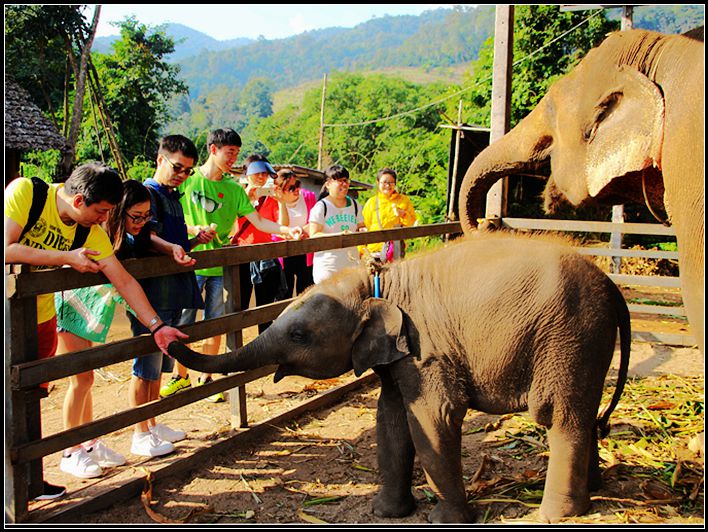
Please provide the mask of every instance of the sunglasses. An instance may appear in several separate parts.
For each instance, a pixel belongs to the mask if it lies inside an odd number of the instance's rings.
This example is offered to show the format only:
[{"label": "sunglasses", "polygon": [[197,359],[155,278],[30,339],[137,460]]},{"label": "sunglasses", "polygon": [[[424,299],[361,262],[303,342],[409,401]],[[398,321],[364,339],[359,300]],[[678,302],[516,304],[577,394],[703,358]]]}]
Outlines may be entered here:
[{"label": "sunglasses", "polygon": [[285,189],[286,192],[293,192],[297,190],[301,187],[301,183],[300,180],[296,180],[293,185],[290,186]]},{"label": "sunglasses", "polygon": [[129,213],[126,212],[126,216],[131,219],[134,223],[138,224],[146,222],[150,220],[153,216],[153,212],[149,210],[143,215],[133,215]]},{"label": "sunglasses", "polygon": [[187,176],[191,176],[194,171],[194,167],[184,167],[178,164],[176,164],[171,161],[163,154],[163,159],[169,163],[173,170],[174,174],[183,174]]}]

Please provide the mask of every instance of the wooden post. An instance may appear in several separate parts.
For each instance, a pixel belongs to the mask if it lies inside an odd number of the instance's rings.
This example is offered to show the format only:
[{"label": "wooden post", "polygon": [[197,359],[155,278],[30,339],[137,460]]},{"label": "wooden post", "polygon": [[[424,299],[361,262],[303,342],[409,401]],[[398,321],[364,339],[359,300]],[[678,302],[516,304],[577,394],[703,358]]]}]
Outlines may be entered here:
[{"label": "wooden post", "polygon": [[[633,6],[624,5],[621,20],[621,30],[629,30],[633,28]],[[624,223],[624,210],[623,205],[614,205],[612,208],[612,223]],[[623,234],[619,232],[612,232],[610,239],[610,249],[622,249]],[[622,259],[619,255],[612,258],[610,265],[610,272],[614,274],[620,273]]]},{"label": "wooden post", "polygon": [[457,177],[459,162],[459,152],[460,146],[462,121],[461,119],[463,102],[461,99],[458,104],[458,109],[457,124],[455,144],[455,150],[453,164],[451,188],[449,196],[450,202],[448,216],[448,221],[456,221],[455,210],[457,195]]},{"label": "wooden post", "polygon": [[[511,82],[513,56],[514,5],[496,5],[494,53],[494,65],[492,85],[491,123],[490,144],[508,133],[510,122]],[[506,200],[508,184],[508,179],[504,178],[493,185],[487,195],[486,212],[486,217],[503,217],[506,210]]]},{"label": "wooden post", "polygon": [[[240,285],[240,270],[241,264],[224,267],[224,287],[226,291],[225,309],[225,313],[232,313],[243,309],[244,305],[241,300]],[[238,427],[243,428],[248,426],[247,413],[245,399],[245,385],[233,389],[228,391],[228,399],[230,404],[231,420],[232,427]],[[226,340],[227,350],[234,351],[243,345],[243,334],[241,330],[226,333],[227,342]],[[245,306],[248,307],[248,302],[245,302]]]},{"label": "wooden post", "polygon": [[324,120],[325,106],[326,94],[327,78],[327,74],[325,73],[323,78],[323,82],[321,103],[320,126],[319,138],[318,157],[318,162],[317,169],[322,170],[323,153],[324,137]]}]

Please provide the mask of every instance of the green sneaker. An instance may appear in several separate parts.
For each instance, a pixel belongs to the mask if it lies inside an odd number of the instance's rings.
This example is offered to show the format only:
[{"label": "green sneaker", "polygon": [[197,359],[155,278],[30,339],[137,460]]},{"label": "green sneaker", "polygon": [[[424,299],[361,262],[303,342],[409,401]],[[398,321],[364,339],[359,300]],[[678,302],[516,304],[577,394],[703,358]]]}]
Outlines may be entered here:
[{"label": "green sneaker", "polygon": [[177,376],[173,376],[165,385],[161,387],[159,393],[160,397],[165,398],[173,395],[178,392],[191,387],[191,383],[188,376],[184,377]]},{"label": "green sneaker", "polygon": [[[204,400],[209,402],[216,403],[225,402],[225,397],[222,391],[205,398]],[[208,377],[203,381],[200,379],[198,379],[197,386],[200,386],[213,381],[211,377]]]}]

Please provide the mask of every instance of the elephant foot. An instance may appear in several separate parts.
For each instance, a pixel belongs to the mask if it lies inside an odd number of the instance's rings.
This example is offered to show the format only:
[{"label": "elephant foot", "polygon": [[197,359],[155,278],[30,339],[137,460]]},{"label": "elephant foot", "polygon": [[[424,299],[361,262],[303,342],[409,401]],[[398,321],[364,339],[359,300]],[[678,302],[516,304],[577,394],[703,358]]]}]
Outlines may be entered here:
[{"label": "elephant foot", "polygon": [[566,496],[558,494],[552,494],[544,493],[543,499],[540,509],[540,516],[541,520],[549,523],[554,523],[565,517],[578,516],[584,514],[590,508],[590,499],[588,495],[580,496]]},{"label": "elephant foot", "polygon": [[589,472],[588,479],[588,492],[594,492],[599,490],[602,486],[602,475],[601,471],[599,467],[593,469]]},{"label": "elephant foot", "polygon": [[398,496],[391,495],[382,490],[374,497],[373,504],[373,513],[378,517],[395,518],[408,516],[415,510],[416,502],[409,490],[408,495]]},{"label": "elephant foot", "polygon": [[439,501],[428,517],[429,523],[471,523],[475,522],[475,513],[468,504],[456,505],[447,502]]}]

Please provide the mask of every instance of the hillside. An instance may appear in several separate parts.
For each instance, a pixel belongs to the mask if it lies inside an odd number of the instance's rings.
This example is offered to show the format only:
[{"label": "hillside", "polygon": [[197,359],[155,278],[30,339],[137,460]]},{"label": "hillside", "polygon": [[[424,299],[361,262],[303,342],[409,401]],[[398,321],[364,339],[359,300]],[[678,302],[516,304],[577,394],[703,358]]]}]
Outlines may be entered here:
[{"label": "hillside", "polygon": [[[225,40],[218,40],[198,31],[181,24],[168,23],[158,26],[162,31],[173,39],[175,43],[175,52],[170,55],[169,60],[174,63],[203,52],[216,51],[238,48],[253,43],[253,39],[240,38]],[[93,41],[92,52],[111,53],[113,43],[118,40],[120,36],[108,36],[106,37],[98,37]]]}]

